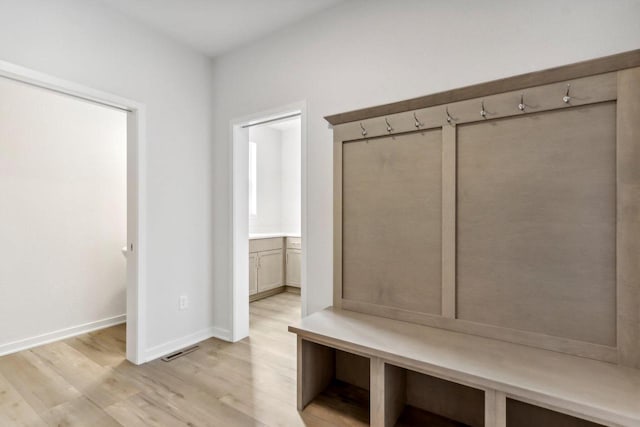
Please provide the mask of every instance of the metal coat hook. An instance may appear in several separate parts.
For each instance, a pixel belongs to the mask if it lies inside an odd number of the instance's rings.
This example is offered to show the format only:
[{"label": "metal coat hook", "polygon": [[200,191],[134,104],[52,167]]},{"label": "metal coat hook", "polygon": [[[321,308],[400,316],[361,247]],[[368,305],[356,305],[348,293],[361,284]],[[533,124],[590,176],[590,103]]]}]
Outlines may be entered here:
[{"label": "metal coat hook", "polygon": [[525,111],[526,105],[524,102],[524,94],[521,94],[520,102],[518,106],[518,109],[523,112]]},{"label": "metal coat hook", "polygon": [[481,101],[481,109],[480,114],[483,119],[486,119],[487,113],[486,109],[485,111],[484,101]]},{"label": "metal coat hook", "polygon": [[414,126],[419,129],[419,128],[423,126],[423,122],[422,124],[417,117],[416,113],[414,111],[413,115],[415,122],[414,121]]},{"label": "metal coat hook", "polygon": [[394,130],[393,129],[392,127],[386,117],[385,120],[387,127],[387,132],[390,133]]},{"label": "metal coat hook", "polygon": [[454,119],[450,114],[448,110],[448,107],[446,107],[446,119],[448,124],[449,122],[450,126],[454,120]]},{"label": "metal coat hook", "polygon": [[564,97],[562,98],[564,103],[568,104],[571,100],[570,91],[570,84],[567,84],[566,92]]},{"label": "metal coat hook", "polygon": [[360,126],[362,130],[361,134],[363,135],[361,136],[365,136],[367,135],[367,131],[366,130],[362,124],[361,122],[360,125]]}]

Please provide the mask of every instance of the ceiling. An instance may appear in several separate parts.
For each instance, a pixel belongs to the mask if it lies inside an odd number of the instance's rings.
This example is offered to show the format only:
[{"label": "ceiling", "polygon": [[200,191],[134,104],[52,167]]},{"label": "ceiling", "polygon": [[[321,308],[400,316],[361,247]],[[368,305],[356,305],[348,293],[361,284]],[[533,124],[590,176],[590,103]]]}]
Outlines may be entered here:
[{"label": "ceiling", "polygon": [[213,57],[255,40],[344,0],[101,0],[106,4],[133,18],[161,31],[201,52]]}]

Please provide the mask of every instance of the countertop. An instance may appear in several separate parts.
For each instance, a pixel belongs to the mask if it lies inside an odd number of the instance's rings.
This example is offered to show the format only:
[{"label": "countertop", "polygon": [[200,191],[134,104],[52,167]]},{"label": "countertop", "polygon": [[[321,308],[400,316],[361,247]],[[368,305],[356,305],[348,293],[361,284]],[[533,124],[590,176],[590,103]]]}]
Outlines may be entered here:
[{"label": "countertop", "polygon": [[270,238],[281,237],[290,237],[301,238],[300,234],[292,233],[255,233],[253,234],[249,234],[249,240],[258,239]]}]

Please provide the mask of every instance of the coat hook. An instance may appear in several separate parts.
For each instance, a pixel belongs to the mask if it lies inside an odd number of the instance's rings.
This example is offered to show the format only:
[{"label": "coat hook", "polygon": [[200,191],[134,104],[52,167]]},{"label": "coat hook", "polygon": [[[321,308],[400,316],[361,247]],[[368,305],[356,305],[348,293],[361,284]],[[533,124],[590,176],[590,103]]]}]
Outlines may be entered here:
[{"label": "coat hook", "polygon": [[394,130],[393,129],[392,127],[386,117],[385,120],[387,127],[387,132],[390,133]]},{"label": "coat hook", "polygon": [[571,99],[570,94],[570,84],[567,84],[566,92],[564,97],[562,98],[564,103],[568,104],[569,103]]},{"label": "coat hook", "polygon": [[481,101],[481,109],[480,114],[483,119],[486,119],[487,113],[486,109],[485,111],[484,101]]},{"label": "coat hook", "polygon": [[524,102],[524,94],[521,94],[520,102],[518,106],[518,109],[523,112],[525,111],[526,105]]},{"label": "coat hook", "polygon": [[448,107],[446,107],[446,118],[448,124],[449,122],[450,126],[454,120],[455,122],[455,120],[450,114],[448,110]]},{"label": "coat hook", "polygon": [[423,126],[423,122],[422,124],[417,117],[416,113],[414,111],[413,115],[415,122],[414,121],[414,126],[419,129],[419,128]]},{"label": "coat hook", "polygon": [[367,135],[367,131],[366,130],[362,124],[361,122],[360,125],[360,126],[362,130],[361,134],[363,135],[361,136],[365,136]]}]

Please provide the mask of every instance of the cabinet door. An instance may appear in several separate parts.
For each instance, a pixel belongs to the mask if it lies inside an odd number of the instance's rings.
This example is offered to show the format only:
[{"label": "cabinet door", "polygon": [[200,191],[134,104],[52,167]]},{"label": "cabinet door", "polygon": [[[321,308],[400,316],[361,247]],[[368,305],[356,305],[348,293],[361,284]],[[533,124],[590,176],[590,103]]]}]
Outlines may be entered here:
[{"label": "cabinet door", "polygon": [[257,281],[258,255],[252,252],[249,256],[249,295],[253,295],[257,293],[257,287],[258,289]]},{"label": "cabinet door", "polygon": [[301,287],[301,251],[296,249],[288,249],[286,257],[286,281],[288,286]]},{"label": "cabinet door", "polygon": [[258,291],[261,292],[283,286],[283,250],[274,250],[272,251],[266,251],[258,253],[259,260],[258,265]]}]

